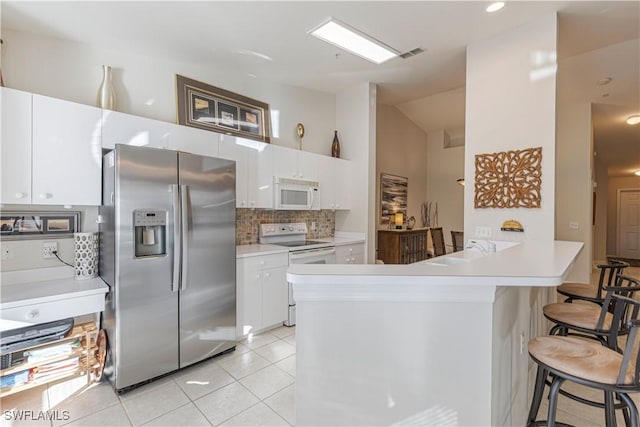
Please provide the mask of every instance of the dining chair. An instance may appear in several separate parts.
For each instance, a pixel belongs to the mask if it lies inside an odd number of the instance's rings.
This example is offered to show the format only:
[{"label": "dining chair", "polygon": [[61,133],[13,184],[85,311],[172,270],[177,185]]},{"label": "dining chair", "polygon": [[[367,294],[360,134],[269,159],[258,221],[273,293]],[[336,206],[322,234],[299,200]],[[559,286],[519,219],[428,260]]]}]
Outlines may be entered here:
[{"label": "dining chair", "polygon": [[436,228],[430,228],[430,232],[432,241],[433,249],[433,256],[435,257],[447,254],[446,253],[446,249],[444,240],[444,236],[442,227],[438,227]]},{"label": "dining chair", "polygon": [[463,231],[455,231],[451,230],[451,234],[453,250],[455,252],[464,250],[464,235]]}]

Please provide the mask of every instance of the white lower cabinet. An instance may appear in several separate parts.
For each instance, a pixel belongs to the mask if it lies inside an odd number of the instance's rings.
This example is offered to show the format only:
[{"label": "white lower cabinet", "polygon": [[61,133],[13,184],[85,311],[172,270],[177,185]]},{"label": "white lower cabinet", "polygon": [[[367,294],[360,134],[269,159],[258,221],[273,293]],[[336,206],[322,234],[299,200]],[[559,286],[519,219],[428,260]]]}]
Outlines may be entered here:
[{"label": "white lower cabinet", "polygon": [[237,334],[239,338],[251,333],[282,323],[287,318],[288,302],[288,286],[286,278],[286,273],[288,266],[288,253],[251,256],[237,259]]},{"label": "white lower cabinet", "polygon": [[336,264],[364,264],[364,243],[358,243],[356,244],[352,244],[346,245],[336,246]]}]

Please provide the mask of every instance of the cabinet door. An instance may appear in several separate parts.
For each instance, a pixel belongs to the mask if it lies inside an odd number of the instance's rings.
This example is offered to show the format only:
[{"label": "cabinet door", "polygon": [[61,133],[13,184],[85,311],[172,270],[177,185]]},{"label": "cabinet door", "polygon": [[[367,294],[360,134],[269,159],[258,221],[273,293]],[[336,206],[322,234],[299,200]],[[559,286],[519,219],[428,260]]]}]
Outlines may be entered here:
[{"label": "cabinet door", "polygon": [[273,147],[269,144],[262,143],[257,141],[250,141],[246,140],[248,152],[247,183],[247,195],[248,207],[253,208],[260,208],[273,209],[274,192],[273,187]]},{"label": "cabinet door", "polygon": [[200,155],[215,157],[219,157],[219,140],[220,134],[192,127],[174,124],[168,124],[168,137],[167,146],[169,149],[187,152]]},{"label": "cabinet door", "polygon": [[298,152],[300,151],[278,146],[273,146],[273,170],[274,176],[289,178],[298,178]]},{"label": "cabinet door", "polygon": [[237,143],[237,139],[232,136],[218,134],[220,138],[219,145],[219,157],[236,161],[236,207],[241,208],[245,208],[249,207],[247,190],[248,162],[248,149],[244,146]]},{"label": "cabinet door", "polygon": [[101,109],[33,94],[33,164],[32,179],[34,204],[73,205],[101,205],[101,166],[102,162],[101,147]]},{"label": "cabinet door", "polygon": [[167,148],[168,130],[168,123],[137,116],[121,113],[104,109],[102,112],[102,147],[110,149],[114,148],[116,144],[161,148]]},{"label": "cabinet door", "polygon": [[262,310],[262,326],[266,327],[281,323],[288,317],[288,293],[286,275],[287,267],[271,268],[263,270]]},{"label": "cabinet door", "polygon": [[352,189],[352,176],[351,171],[352,165],[350,161],[341,159],[332,159],[334,166],[332,169],[334,172],[334,198],[335,209],[343,210],[347,210],[351,209]]},{"label": "cabinet door", "polygon": [[238,325],[239,333],[243,336],[262,328],[262,284],[263,276],[261,270],[245,260],[242,259],[237,261],[239,265],[238,286],[238,298],[237,303],[239,316],[238,321]]},{"label": "cabinet door", "polygon": [[303,151],[298,151],[298,178],[302,179],[319,181],[323,165],[323,159],[328,157],[317,154]]},{"label": "cabinet door", "polygon": [[364,244],[352,244],[354,245],[336,246],[336,263],[341,264],[359,264],[363,263],[364,259]]},{"label": "cabinet door", "polygon": [[319,161],[321,165],[319,177],[321,197],[321,209],[335,210],[336,175],[334,164],[336,159],[326,156],[320,156]]},{"label": "cabinet door", "polygon": [[32,94],[2,87],[0,93],[1,122],[0,151],[1,177],[1,186],[0,203],[13,204],[31,204],[31,180],[32,170],[31,166],[32,148]]}]

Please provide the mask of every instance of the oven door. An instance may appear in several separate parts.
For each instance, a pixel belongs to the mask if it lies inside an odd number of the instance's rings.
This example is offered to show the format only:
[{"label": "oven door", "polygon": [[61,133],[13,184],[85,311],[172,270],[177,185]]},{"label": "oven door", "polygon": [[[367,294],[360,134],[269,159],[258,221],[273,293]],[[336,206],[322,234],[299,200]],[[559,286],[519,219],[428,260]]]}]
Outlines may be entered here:
[{"label": "oven door", "polygon": [[335,250],[334,246],[329,248],[324,248],[295,251],[290,252],[289,264],[335,264]]}]

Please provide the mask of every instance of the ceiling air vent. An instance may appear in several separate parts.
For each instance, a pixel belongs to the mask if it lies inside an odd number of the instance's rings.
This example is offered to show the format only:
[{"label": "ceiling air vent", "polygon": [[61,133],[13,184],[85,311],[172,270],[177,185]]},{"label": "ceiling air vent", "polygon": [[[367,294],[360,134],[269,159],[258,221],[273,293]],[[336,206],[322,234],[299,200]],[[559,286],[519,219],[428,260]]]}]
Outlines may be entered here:
[{"label": "ceiling air vent", "polygon": [[399,55],[401,58],[406,59],[422,53],[424,52],[424,49],[420,47],[418,47],[406,52]]}]

